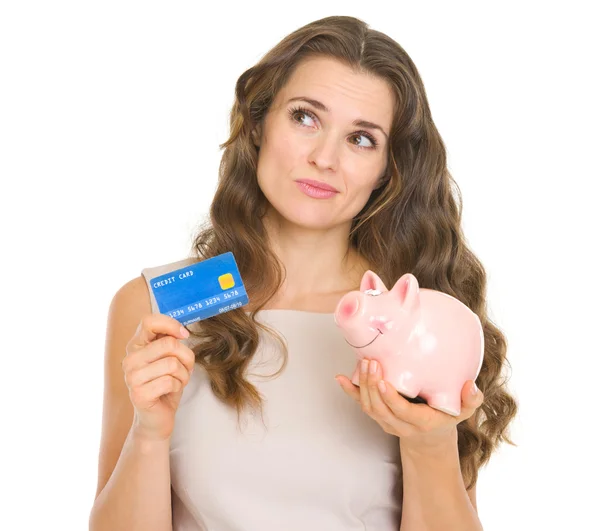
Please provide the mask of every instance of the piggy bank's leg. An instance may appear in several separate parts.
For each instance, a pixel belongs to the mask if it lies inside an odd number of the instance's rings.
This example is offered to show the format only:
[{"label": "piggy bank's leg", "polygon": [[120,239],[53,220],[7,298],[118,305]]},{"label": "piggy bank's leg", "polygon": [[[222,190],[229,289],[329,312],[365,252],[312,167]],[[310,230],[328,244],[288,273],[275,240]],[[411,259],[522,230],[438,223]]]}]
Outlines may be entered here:
[{"label": "piggy bank's leg", "polygon": [[393,380],[389,383],[393,383],[397,391],[405,397],[408,398],[416,398],[421,390],[421,386],[416,380],[411,372],[407,371],[403,371]]},{"label": "piggy bank's leg", "polygon": [[428,400],[428,405],[433,408],[453,416],[460,416],[461,404],[460,392],[457,397],[456,392],[439,392],[432,395]]}]

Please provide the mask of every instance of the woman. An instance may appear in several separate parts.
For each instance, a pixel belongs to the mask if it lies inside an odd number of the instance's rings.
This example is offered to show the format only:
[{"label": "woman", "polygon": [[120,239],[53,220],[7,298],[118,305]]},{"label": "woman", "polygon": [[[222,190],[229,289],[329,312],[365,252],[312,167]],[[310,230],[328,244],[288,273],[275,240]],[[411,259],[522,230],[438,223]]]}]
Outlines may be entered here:
[{"label": "woman", "polygon": [[[117,292],[111,305],[107,335],[105,398],[97,496],[90,517],[90,529],[198,530],[269,529],[480,530],[475,494],[477,473],[503,439],[517,406],[499,378],[506,354],[506,339],[485,315],[486,272],[466,245],[460,227],[461,211],[452,195],[444,145],[433,122],[420,76],[408,55],[397,43],[353,17],[330,17],[311,23],[291,34],[239,78],[217,189],[210,211],[211,224],[200,231],[189,259],[146,269]],[[362,373],[360,388],[348,381],[356,360],[331,318],[340,296],[359,287],[361,276],[370,268],[390,287],[406,271],[415,275],[420,286],[452,294],[479,315],[484,329],[485,356],[474,394],[471,382],[465,382],[461,415],[457,418],[406,400],[388,385],[380,391],[381,367]],[[190,336],[174,319],[160,314],[148,282],[156,276],[229,251],[234,255],[250,299],[249,305],[193,324]],[[331,190],[329,194],[305,181]]]}]

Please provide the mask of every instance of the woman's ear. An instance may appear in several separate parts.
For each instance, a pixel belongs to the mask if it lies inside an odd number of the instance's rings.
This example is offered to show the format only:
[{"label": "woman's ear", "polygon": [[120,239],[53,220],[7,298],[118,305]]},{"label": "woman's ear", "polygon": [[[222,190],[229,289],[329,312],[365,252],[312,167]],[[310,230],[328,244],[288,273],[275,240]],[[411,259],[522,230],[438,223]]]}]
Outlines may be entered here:
[{"label": "woman's ear", "polygon": [[374,191],[382,187],[388,182],[390,177],[386,175],[383,175],[376,183],[373,189],[373,191]]},{"label": "woman's ear", "polygon": [[253,129],[251,134],[254,144],[257,148],[260,147],[261,135],[261,128],[260,124],[256,124],[258,125]]},{"label": "woman's ear", "polygon": [[388,163],[385,169],[383,174],[376,182],[372,191],[374,191],[382,187],[386,184],[388,183],[391,178],[391,172],[389,158],[388,159]]}]

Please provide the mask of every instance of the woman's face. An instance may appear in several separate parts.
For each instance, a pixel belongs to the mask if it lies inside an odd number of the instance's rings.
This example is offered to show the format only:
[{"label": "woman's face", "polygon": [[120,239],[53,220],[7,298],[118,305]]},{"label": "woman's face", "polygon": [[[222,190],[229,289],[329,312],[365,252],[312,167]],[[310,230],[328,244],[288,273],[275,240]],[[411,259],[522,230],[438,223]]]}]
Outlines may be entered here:
[{"label": "woman's face", "polygon": [[[394,99],[392,91],[383,80],[352,72],[348,67],[335,60],[327,58],[311,58],[298,66],[285,86],[280,90],[263,121],[263,125],[254,136],[256,145],[260,146],[257,173],[259,186],[274,209],[289,222],[308,228],[325,229],[349,222],[361,211],[374,189],[378,187],[387,165],[388,136],[391,127]],[[335,188],[339,192],[329,198],[314,198],[306,194],[296,181],[303,178],[323,182]],[[352,125],[358,119],[380,126],[382,130],[366,124]],[[308,98],[316,102],[289,101],[294,98]]]}]

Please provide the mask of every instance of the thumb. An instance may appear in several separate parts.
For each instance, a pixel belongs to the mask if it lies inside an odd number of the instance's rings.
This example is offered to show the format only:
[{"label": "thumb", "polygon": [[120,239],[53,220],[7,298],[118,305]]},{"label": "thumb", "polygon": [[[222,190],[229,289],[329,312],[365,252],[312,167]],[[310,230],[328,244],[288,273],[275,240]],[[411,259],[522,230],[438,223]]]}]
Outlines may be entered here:
[{"label": "thumb", "polygon": [[477,407],[482,401],[482,393],[477,386],[473,380],[468,380],[465,386],[463,398],[465,404],[467,404],[471,407]]}]

